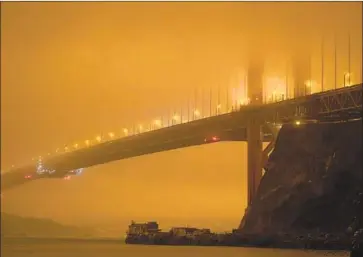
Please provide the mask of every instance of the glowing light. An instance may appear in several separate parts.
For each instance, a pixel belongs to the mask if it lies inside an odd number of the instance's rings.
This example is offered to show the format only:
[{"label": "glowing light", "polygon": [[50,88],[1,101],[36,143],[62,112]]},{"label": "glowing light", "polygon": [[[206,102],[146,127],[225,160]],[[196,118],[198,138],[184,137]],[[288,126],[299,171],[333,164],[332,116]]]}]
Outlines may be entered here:
[{"label": "glowing light", "polygon": [[155,126],[156,126],[160,127],[161,125],[161,120],[154,120],[154,122],[153,122]]},{"label": "glowing light", "polygon": [[194,109],[194,115],[195,117],[199,117],[200,116],[200,112],[197,108],[195,111]]},{"label": "glowing light", "polygon": [[57,153],[58,153],[60,149],[58,148],[54,151]]},{"label": "glowing light", "polygon": [[102,139],[101,136],[97,136],[96,138],[97,142],[101,142]]},{"label": "glowing light", "polygon": [[286,77],[279,77],[273,76],[271,77],[267,77],[264,84],[264,92],[265,102],[275,102],[283,100],[285,97],[287,85],[286,84]]},{"label": "glowing light", "polygon": [[75,170],[70,171],[70,173],[77,175],[79,175],[83,172],[84,168],[80,168]]},{"label": "glowing light", "polygon": [[90,144],[90,140],[85,140],[86,147],[87,146],[91,145]]},{"label": "glowing light", "polygon": [[63,178],[66,180],[70,180],[71,178],[72,177],[68,175]]},{"label": "glowing light", "polygon": [[66,152],[70,149],[66,146],[65,145],[64,149]]},{"label": "glowing light", "polygon": [[306,82],[305,80],[305,86],[309,88],[312,86],[312,81],[311,80],[307,80]]},{"label": "glowing light", "polygon": [[300,125],[302,123],[298,120],[296,121],[295,122],[296,125]]},{"label": "glowing light", "polygon": [[240,99],[239,101],[240,105],[248,105],[249,103],[249,98],[243,98],[245,99]]},{"label": "glowing light", "polygon": [[345,72],[344,75],[344,86],[350,86],[351,84],[351,76],[352,74],[348,72]]},{"label": "glowing light", "polygon": [[125,128],[124,127],[123,132],[127,137],[128,133],[128,130],[129,129]]},{"label": "glowing light", "polygon": [[213,141],[217,141],[218,139],[218,137],[214,136],[212,138]]},{"label": "glowing light", "polygon": [[78,147],[78,143],[76,143],[75,145],[74,143],[74,148],[77,149]]},{"label": "glowing light", "polygon": [[141,125],[138,126],[139,128],[140,133],[143,129],[143,126]]},{"label": "glowing light", "polygon": [[174,122],[175,121],[179,121],[180,120],[180,116],[177,114],[176,113],[173,117]]},{"label": "glowing light", "polygon": [[48,153],[48,156],[52,155],[50,154],[52,153]]},{"label": "glowing light", "polygon": [[218,104],[217,106],[217,110],[220,110],[221,108],[221,104]]},{"label": "glowing light", "polygon": [[113,136],[115,136],[113,132],[109,132],[108,134],[111,139],[115,137]]}]

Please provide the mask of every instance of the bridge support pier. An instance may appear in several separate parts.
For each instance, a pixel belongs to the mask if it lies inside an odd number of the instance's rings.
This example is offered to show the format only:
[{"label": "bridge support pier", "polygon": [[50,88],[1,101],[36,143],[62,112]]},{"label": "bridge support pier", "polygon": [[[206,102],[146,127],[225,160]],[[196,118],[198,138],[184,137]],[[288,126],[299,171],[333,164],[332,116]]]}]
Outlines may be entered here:
[{"label": "bridge support pier", "polygon": [[248,122],[247,129],[247,175],[248,189],[247,202],[249,207],[251,205],[257,191],[260,182],[262,177],[262,157],[263,153],[262,142],[262,125],[263,125],[261,121],[257,119],[252,119]]}]

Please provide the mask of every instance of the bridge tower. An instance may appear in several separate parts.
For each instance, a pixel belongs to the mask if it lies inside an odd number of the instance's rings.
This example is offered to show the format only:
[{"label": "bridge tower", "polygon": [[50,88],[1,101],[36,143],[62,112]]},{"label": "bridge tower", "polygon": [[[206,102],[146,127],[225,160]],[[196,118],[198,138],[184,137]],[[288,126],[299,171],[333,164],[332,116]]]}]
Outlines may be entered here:
[{"label": "bridge tower", "polygon": [[[248,205],[251,205],[254,197],[259,185],[260,181],[262,177],[262,154],[263,150],[262,145],[262,129],[263,121],[257,116],[255,116],[248,121],[247,130],[247,170],[248,192],[247,197]],[[263,96],[263,81],[264,63],[262,58],[256,58],[250,60],[248,70],[248,96],[250,100],[250,105],[255,105],[262,104]]]}]

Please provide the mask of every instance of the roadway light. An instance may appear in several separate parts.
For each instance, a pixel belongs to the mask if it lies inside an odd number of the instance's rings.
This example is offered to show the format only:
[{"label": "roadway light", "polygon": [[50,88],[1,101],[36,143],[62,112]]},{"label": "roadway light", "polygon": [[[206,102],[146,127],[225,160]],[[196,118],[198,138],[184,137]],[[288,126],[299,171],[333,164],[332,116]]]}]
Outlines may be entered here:
[{"label": "roadway light", "polygon": [[309,88],[313,85],[312,84],[310,80],[306,80],[308,81],[305,81],[305,86]]},{"label": "roadway light", "polygon": [[175,114],[173,117],[174,122],[175,121],[179,121],[180,117],[179,115]]},{"label": "roadway light", "polygon": [[114,137],[114,133],[113,132],[109,132],[108,134],[111,139],[115,138]]},{"label": "roadway light", "polygon": [[143,129],[143,126],[141,125],[138,126],[139,130],[139,133],[141,133]]},{"label": "roadway light", "polygon": [[99,143],[100,143],[102,139],[101,136],[97,136],[96,139]]},{"label": "roadway light", "polygon": [[90,145],[90,140],[85,140],[85,143],[87,147]]},{"label": "roadway light", "polygon": [[344,88],[346,86],[350,86],[351,82],[350,84],[351,74],[352,73],[346,72],[344,74]]},{"label": "roadway light", "polygon": [[153,122],[155,126],[160,127],[161,125],[161,120],[154,120],[154,122]]},{"label": "roadway light", "polygon": [[129,129],[125,128],[124,127],[123,132],[125,135],[126,137],[128,134],[128,130]]}]

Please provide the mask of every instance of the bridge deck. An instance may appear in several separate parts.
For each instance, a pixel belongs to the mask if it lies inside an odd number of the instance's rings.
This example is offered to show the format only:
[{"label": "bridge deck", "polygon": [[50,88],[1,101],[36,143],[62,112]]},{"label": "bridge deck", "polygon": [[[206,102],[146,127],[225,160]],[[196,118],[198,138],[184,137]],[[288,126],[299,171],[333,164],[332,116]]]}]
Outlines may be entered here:
[{"label": "bridge deck", "polygon": [[[72,170],[132,157],[180,148],[214,142],[209,139],[214,136],[218,137],[220,141],[246,141],[247,136],[246,129],[247,123],[251,118],[260,119],[264,122],[273,122],[280,123],[293,119],[313,119],[322,120],[332,118],[343,119],[362,116],[362,84],[354,86],[320,93],[270,104],[241,107],[239,111],[206,118],[190,122],[156,130],[107,142],[50,158],[44,161],[44,166],[57,171],[51,176],[58,177],[62,177]],[[16,181],[20,179],[24,181],[24,174],[34,173],[34,178],[43,177],[35,175],[35,166],[28,166],[7,173],[2,175],[2,180],[6,180],[8,185],[12,185]],[[265,142],[271,140],[267,127],[263,129]],[[208,138],[208,142],[204,141]]]}]

